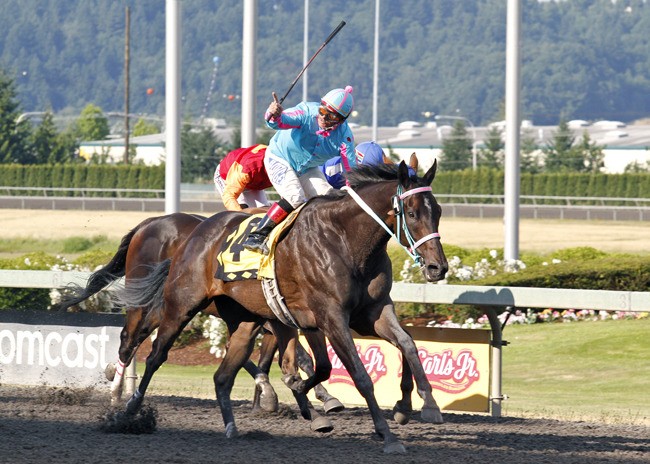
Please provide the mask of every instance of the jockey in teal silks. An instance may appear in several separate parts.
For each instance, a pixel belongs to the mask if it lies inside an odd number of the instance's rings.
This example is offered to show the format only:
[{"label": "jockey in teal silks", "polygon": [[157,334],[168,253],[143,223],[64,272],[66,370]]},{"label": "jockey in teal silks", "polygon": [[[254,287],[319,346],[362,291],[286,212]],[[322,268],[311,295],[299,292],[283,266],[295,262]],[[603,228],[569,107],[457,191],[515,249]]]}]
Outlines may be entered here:
[{"label": "jockey in teal silks", "polygon": [[329,193],[332,188],[318,167],[334,156],[341,156],[346,172],[357,165],[356,160],[353,134],[346,121],[353,108],[352,86],[348,86],[344,89],[334,89],[321,98],[321,102],[301,102],[295,107],[284,110],[273,92],[274,100],[267,109],[265,116],[269,127],[278,130],[270,142],[265,155],[264,164],[270,180],[281,199],[273,205],[257,225],[257,229],[250,233],[243,244],[245,248],[267,254],[268,250],[265,241],[270,231],[298,206],[313,196]]}]

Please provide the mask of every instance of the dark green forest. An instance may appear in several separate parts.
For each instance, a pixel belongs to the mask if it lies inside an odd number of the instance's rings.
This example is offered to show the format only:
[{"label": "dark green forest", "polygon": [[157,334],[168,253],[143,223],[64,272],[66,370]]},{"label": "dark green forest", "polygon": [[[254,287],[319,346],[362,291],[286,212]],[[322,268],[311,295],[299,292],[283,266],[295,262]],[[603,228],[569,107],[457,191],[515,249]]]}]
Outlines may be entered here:
[{"label": "dark green forest", "polygon": [[[165,2],[161,0],[0,0],[3,13],[0,18],[0,69],[14,80],[22,112],[53,110],[54,114],[76,116],[89,102],[107,112],[124,111],[125,9],[130,8],[130,109],[132,113],[164,117]],[[650,5],[644,1],[576,0],[543,2],[522,0],[522,117],[540,125],[557,123],[562,119],[611,119],[629,122],[650,116]],[[503,0],[383,0],[380,14],[379,125],[392,125],[404,120],[423,120],[422,112],[460,114],[480,125],[503,118],[507,2]],[[242,0],[185,0],[181,1],[183,117],[192,118],[204,115],[236,122],[241,110],[240,94],[242,59]],[[316,59],[308,71],[309,98],[315,100],[331,88],[354,85],[358,124],[371,124],[372,110],[375,1],[330,0],[326,2],[309,2],[309,57],[342,19],[348,23]],[[303,65],[303,0],[258,1],[257,112],[262,114],[274,90],[282,96]],[[289,96],[284,106],[297,103],[302,98],[302,81]]]}]

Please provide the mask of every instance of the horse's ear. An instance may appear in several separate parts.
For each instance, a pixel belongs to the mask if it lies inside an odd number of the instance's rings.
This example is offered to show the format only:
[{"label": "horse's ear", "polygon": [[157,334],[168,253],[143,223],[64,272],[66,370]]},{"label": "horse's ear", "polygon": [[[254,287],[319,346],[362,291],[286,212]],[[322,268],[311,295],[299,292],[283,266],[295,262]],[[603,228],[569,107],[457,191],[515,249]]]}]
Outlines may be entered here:
[{"label": "horse's ear", "polygon": [[383,159],[383,163],[388,165],[389,164],[394,164],[393,160],[388,156],[384,153],[385,154],[382,154]]},{"label": "horse's ear", "polygon": [[424,176],[424,180],[426,185],[431,185],[435,177],[435,176],[437,169],[437,159],[434,159],[434,161],[432,165],[429,169]]},{"label": "horse's ear", "polygon": [[419,165],[419,163],[415,152],[411,154],[409,161],[409,166],[417,173]]},{"label": "horse's ear", "polygon": [[409,185],[409,171],[407,166],[405,162],[402,160],[399,165],[398,170],[398,178],[400,185],[405,186]]}]

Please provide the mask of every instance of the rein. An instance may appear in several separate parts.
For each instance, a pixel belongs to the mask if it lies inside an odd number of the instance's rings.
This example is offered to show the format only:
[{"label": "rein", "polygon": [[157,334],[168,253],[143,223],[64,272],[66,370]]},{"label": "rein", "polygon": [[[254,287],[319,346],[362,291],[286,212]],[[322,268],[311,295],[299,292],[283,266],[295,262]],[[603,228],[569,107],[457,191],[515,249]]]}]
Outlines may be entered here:
[{"label": "rein", "polygon": [[[420,255],[416,251],[419,246],[428,241],[436,238],[440,238],[440,234],[436,232],[426,235],[416,242],[409,230],[405,220],[403,220],[404,213],[403,200],[412,194],[431,192],[432,187],[418,187],[402,193],[402,186],[398,185],[397,190],[397,194],[392,197],[392,203],[397,219],[397,236],[389,227],[363,200],[354,190],[347,186],[340,188],[347,192],[362,209],[387,231],[387,232],[407,253],[412,260],[421,267],[423,266],[422,259]],[[410,246],[407,247],[401,244],[401,234],[403,230],[406,239]]]}]

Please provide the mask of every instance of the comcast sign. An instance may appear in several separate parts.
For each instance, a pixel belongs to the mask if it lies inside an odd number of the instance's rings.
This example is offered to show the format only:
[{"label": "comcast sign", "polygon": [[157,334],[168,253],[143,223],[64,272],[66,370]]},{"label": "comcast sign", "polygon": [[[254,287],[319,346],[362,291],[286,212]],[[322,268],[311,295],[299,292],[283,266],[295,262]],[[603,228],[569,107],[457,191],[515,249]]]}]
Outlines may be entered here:
[{"label": "comcast sign", "polygon": [[10,311],[0,311],[0,379],[3,383],[29,385],[42,385],[80,387],[109,385],[103,374],[106,365],[116,360],[119,346],[119,336],[123,322],[123,316],[111,314],[53,313],[41,311],[26,312]]}]

